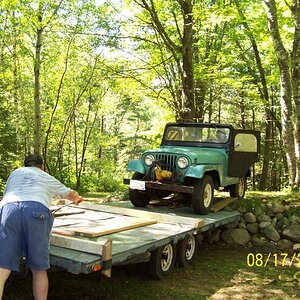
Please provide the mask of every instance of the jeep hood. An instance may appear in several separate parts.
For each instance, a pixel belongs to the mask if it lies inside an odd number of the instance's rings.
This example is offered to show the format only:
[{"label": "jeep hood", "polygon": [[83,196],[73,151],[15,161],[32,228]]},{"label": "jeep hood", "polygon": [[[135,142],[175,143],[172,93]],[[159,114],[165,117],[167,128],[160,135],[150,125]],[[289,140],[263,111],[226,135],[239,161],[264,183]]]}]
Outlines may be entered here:
[{"label": "jeep hood", "polygon": [[190,158],[191,162],[194,163],[206,163],[204,164],[211,163],[222,163],[227,155],[225,151],[225,149],[215,148],[211,148],[205,147],[207,148],[193,147],[174,147],[164,146],[158,149],[145,151],[145,154],[151,153],[152,154],[169,154],[178,156],[182,155],[187,157]]}]

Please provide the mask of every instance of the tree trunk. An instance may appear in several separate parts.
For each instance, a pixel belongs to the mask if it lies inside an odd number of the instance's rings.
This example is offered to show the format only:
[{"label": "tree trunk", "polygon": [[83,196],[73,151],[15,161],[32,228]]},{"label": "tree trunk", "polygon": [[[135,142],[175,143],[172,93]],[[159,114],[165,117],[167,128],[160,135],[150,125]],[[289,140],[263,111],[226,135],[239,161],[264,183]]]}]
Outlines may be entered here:
[{"label": "tree trunk", "polygon": [[183,73],[181,74],[182,78],[182,111],[182,117],[192,122],[195,118],[195,114],[194,87],[193,62],[193,8],[193,4],[191,0],[178,0],[183,12],[183,20],[184,24],[183,27],[182,48],[182,52],[183,56],[182,61],[182,65]]},{"label": "tree trunk", "polygon": [[296,163],[295,165],[296,171],[294,183],[298,186],[300,186],[300,0],[293,0],[292,12],[293,14],[295,27],[294,34],[294,40],[291,57],[292,75],[292,87],[293,97],[295,108],[295,131],[294,129],[295,134],[294,139],[295,137],[295,149]]},{"label": "tree trunk", "polygon": [[[18,62],[17,47],[17,30],[15,24],[13,27],[13,97],[15,116],[15,120],[16,146],[16,150],[17,154],[19,152],[20,140],[20,124],[19,105],[19,96],[18,98],[19,92],[19,86],[18,71],[18,67],[17,60]],[[15,18],[15,12],[13,12],[13,16],[11,17]]]},{"label": "tree trunk", "polygon": [[41,106],[40,91],[40,73],[41,59],[42,37],[43,32],[42,21],[42,12],[39,6],[38,17],[38,22],[36,34],[37,34],[36,39],[35,53],[34,66],[34,80],[35,78],[34,85],[34,122],[35,120],[34,127],[34,153],[39,155],[41,151],[40,147],[41,137],[41,111],[40,104]]},{"label": "tree trunk", "polygon": [[284,46],[280,34],[278,24],[276,4],[275,0],[264,0],[266,8],[269,28],[270,33],[273,43],[279,67],[281,84],[281,95],[280,99],[281,109],[282,133],[283,144],[286,155],[288,167],[289,177],[289,181],[290,185],[294,185],[296,174],[296,165],[295,146],[294,135],[293,118],[292,95],[292,86],[290,68],[289,64],[290,60],[289,55]]},{"label": "tree trunk", "polygon": [[266,118],[265,127],[265,139],[264,143],[263,160],[263,164],[261,176],[259,189],[262,190],[269,190],[270,182],[269,169],[269,165],[271,158],[271,153],[272,133],[272,122],[269,114],[267,110],[266,110],[265,114]]},{"label": "tree trunk", "polygon": [[135,2],[148,12],[151,19],[151,23],[167,50],[171,53],[172,57],[176,63],[177,73],[173,79],[174,82],[179,81],[178,91],[175,95],[177,103],[173,106],[178,109],[175,111],[176,119],[181,120],[187,120],[191,121],[195,119],[196,109],[195,110],[194,89],[193,55],[193,0],[177,0],[182,10],[183,20],[183,29],[182,35],[175,17],[175,21],[179,34],[178,34],[181,41],[180,45],[178,45],[172,40],[160,19],[153,0],[133,0]]}]

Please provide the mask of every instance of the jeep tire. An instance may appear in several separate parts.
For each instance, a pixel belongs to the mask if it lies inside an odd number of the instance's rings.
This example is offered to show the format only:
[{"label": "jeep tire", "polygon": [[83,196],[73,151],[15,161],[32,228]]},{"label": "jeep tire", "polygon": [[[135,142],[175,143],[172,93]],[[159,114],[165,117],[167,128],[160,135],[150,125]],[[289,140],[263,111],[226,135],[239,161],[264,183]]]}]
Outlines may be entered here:
[{"label": "jeep tire", "polygon": [[206,214],[210,212],[211,207],[213,203],[214,195],[214,183],[211,176],[207,175],[203,175],[205,176],[201,179],[197,179],[194,184],[194,192],[192,196],[192,206],[195,213],[202,214]]},{"label": "jeep tire", "polygon": [[[137,207],[146,207],[149,203],[151,199],[151,197],[149,193],[145,191],[136,190],[132,189],[129,189],[129,197],[132,204]],[[144,176],[143,174],[137,172],[133,175],[132,179],[137,180],[142,180]]]},{"label": "jeep tire", "polygon": [[246,189],[246,181],[245,177],[240,177],[238,183],[233,185],[230,185],[229,188],[229,192],[231,197],[234,197],[240,199],[244,198],[245,193]]}]

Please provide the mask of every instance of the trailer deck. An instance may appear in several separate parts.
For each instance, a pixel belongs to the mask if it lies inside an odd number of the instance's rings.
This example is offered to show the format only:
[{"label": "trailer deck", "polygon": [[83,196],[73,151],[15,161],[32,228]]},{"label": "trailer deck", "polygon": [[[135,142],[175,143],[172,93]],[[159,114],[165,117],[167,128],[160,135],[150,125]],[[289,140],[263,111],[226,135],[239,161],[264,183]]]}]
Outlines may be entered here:
[{"label": "trailer deck", "polygon": [[[61,267],[74,274],[89,273],[101,269],[103,274],[110,276],[110,266],[149,261],[151,253],[160,247],[170,243],[176,244],[187,236],[205,232],[235,221],[239,219],[239,213],[222,211],[205,215],[195,215],[190,207],[166,208],[134,208],[128,200],[110,205],[99,205],[82,203],[79,208],[67,207],[60,210],[61,215],[55,218],[50,250],[50,265]],[[68,214],[68,210],[73,210],[74,214]]]}]

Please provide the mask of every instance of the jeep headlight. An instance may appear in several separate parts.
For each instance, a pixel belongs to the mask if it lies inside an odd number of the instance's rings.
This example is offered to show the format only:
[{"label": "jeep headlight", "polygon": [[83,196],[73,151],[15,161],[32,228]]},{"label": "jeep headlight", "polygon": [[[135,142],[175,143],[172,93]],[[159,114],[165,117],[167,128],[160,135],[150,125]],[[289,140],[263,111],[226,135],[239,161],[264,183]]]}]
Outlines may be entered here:
[{"label": "jeep headlight", "polygon": [[187,167],[189,163],[187,158],[185,157],[179,157],[177,161],[177,164],[179,168],[184,169]]},{"label": "jeep headlight", "polygon": [[151,154],[147,154],[144,159],[144,161],[147,166],[151,166],[153,162],[155,159],[155,157]]}]

